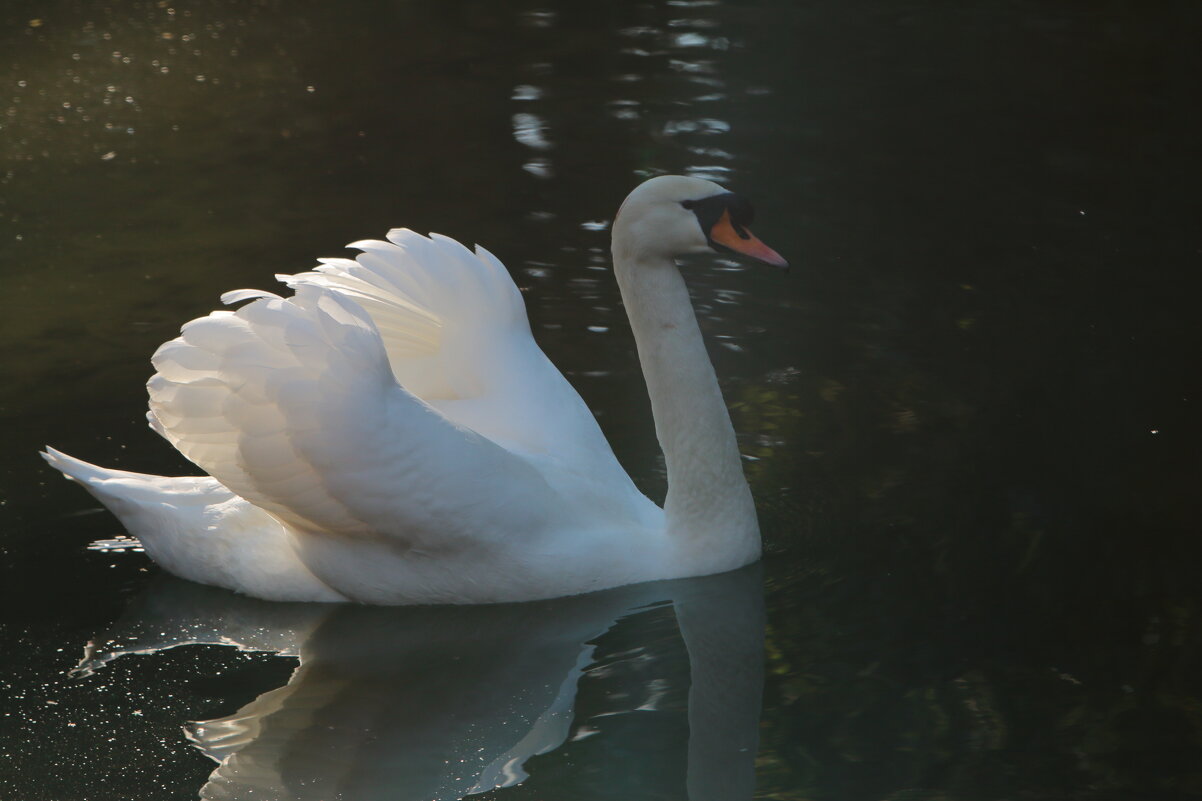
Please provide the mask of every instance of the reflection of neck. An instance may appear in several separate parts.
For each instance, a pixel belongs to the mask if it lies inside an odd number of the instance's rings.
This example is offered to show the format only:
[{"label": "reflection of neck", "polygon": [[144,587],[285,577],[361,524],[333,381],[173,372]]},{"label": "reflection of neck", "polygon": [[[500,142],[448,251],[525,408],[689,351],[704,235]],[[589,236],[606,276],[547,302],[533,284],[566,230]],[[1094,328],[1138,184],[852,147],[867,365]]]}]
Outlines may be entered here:
[{"label": "reflection of neck", "polygon": [[684,556],[709,565],[712,570],[729,569],[753,560],[759,555],[759,535],[754,506],[743,473],[734,431],[680,271],[671,259],[632,252],[617,227],[613,247],[615,273],[632,327],[651,403],[657,436],[665,457],[669,485],[665,505],[668,530],[688,551]]},{"label": "reflection of neck", "polygon": [[761,570],[755,566],[685,585],[701,591],[685,592],[674,602],[675,612],[690,660],[690,685],[688,705],[689,731],[687,781],[688,801],[750,801],[754,795],[764,668],[764,613]]}]

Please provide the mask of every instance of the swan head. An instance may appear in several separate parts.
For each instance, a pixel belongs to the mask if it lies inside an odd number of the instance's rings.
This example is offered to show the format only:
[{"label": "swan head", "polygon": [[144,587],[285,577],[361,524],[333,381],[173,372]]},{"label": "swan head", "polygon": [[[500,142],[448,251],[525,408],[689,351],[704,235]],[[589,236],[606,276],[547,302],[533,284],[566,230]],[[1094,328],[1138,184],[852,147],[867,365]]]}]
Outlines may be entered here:
[{"label": "swan head", "polygon": [[668,258],[689,253],[708,252],[735,252],[775,266],[788,267],[786,260],[754,236],[747,227],[753,220],[754,212],[749,201],[713,182],[697,178],[667,175],[651,178],[634,189],[623,203],[613,224],[613,248],[616,255]]}]

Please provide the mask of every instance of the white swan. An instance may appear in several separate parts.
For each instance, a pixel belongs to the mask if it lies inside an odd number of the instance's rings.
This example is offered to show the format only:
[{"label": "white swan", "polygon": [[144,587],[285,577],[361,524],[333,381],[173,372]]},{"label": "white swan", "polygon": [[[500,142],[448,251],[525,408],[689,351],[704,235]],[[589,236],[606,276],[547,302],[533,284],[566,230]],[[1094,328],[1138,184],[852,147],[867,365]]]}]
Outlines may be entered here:
[{"label": "white swan", "polygon": [[536,345],[520,294],[502,264],[480,247],[474,254],[447,237],[394,229],[386,241],[357,242],[357,260],[327,259],[314,272],[279,277],[296,292],[290,299],[248,289],[225,294],[223,302],[254,301],[192,321],[152,357],[157,373],[148,381],[151,426],[212,477],[160,477],[100,468],[48,448],[43,457],[105,504],[163,568],[185,578],[272,600],[350,600],[374,604],[503,602],[568,595],[647,580],[702,575],[734,569],[759,558],[760,539],[753,501],[744,478],[735,436],[674,255],[723,247],[783,267],[785,260],[746,231],[752,212],[747,202],[706,180],[664,175],[641,184],[627,197],[612,226],[614,269],[633,330],[667,467],[669,490],[662,510],[640,493],[618,463],[584,402]]}]

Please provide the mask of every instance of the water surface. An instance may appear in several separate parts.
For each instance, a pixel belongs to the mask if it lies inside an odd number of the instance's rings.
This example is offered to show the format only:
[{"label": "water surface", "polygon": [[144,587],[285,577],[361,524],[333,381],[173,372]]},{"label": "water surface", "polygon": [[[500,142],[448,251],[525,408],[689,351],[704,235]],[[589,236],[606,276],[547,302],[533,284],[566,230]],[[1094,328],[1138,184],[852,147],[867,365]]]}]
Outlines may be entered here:
[{"label": "water surface", "polygon": [[[1202,796],[1202,599],[1198,589],[1202,359],[1197,181],[1202,121],[1196,94],[1202,14],[1191,4],[980,2],[975,4],[670,0],[644,3],[15,3],[0,11],[0,260],[5,281],[0,396],[0,796],[26,799],[191,798],[223,786],[213,776],[224,753],[194,746],[198,722],[235,718],[285,695],[342,724],[381,734],[390,745],[378,753],[351,737],[320,743],[286,715],[237,741],[296,781],[277,797],[456,797],[501,770],[506,744],[459,775],[429,767],[472,739],[447,723],[471,711],[490,731],[541,732],[553,749],[526,758],[488,798],[684,798],[697,767],[698,725],[738,734],[744,706],[690,707],[700,668],[672,585],[603,600],[604,614],[568,600],[519,610],[287,611],[164,585],[110,516],[34,456],[47,443],[90,461],[148,472],[185,473],[190,467],[143,425],[149,353],[231,287],[260,287],[398,224],[483,244],[505,261],[524,293],[537,339],[584,396],[640,488],[661,498],[665,482],[637,362],[608,262],[608,225],[620,200],[642,177],[670,171],[717,179],[756,202],[758,234],[796,265],[788,275],[717,258],[691,259],[686,271],[741,442],[768,550],[743,597],[764,602],[763,690],[754,794],[767,798],[1178,798]],[[405,673],[444,684],[422,714],[392,696]],[[361,773],[336,780],[304,755],[339,746]],[[134,650],[87,675],[67,677],[92,640],[96,655]],[[497,670],[548,670],[536,693],[485,669]],[[385,658],[352,650],[373,629],[392,633]],[[690,597],[719,604],[729,591],[700,582]],[[488,633],[433,641],[427,632],[462,626]],[[320,656],[342,647],[364,659],[333,667]],[[553,642],[539,658],[522,656],[530,642]],[[519,643],[496,636],[507,625],[529,634]],[[293,674],[306,643],[319,658]],[[719,627],[718,642],[746,640]]]}]

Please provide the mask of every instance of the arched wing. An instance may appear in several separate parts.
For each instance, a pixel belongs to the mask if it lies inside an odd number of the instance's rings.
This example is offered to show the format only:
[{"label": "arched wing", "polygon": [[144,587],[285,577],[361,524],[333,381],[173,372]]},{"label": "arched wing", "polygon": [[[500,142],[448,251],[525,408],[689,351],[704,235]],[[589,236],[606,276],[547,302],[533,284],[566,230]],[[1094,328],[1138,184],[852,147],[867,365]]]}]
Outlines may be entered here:
[{"label": "arched wing", "polygon": [[477,432],[454,422],[397,383],[378,329],[363,308],[341,293],[302,282],[291,299],[263,297],[233,312],[219,311],[185,325],[179,338],[164,344],[153,357],[157,371],[148,384],[153,425],[191,460],[231,490],[284,521],[303,529],[344,535],[383,534],[402,546],[428,552],[457,547],[458,542],[480,548],[483,539],[537,533],[562,502],[544,479],[527,461]]},{"label": "arched wing", "polygon": [[532,337],[522,296],[502,263],[480,246],[474,253],[450,238],[434,234],[427,238],[404,228],[388,232],[388,241],[362,241],[351,245],[363,251],[356,259],[325,259],[315,271],[279,278],[293,288],[320,287],[351,300],[369,315],[379,331],[397,382],[457,424],[465,426],[510,450],[554,463],[556,470],[575,473],[618,494],[638,493],[616,459],[589,409],[556,367],[546,357]]}]

